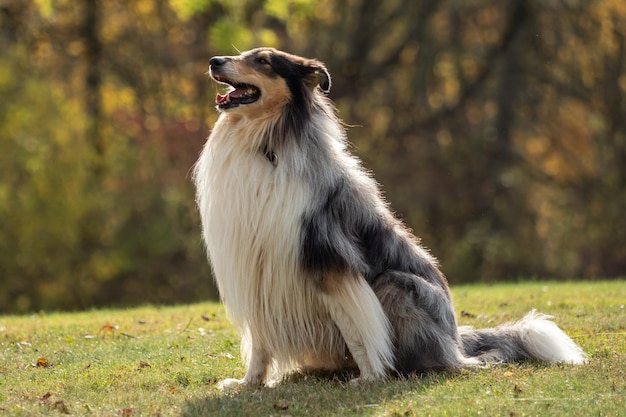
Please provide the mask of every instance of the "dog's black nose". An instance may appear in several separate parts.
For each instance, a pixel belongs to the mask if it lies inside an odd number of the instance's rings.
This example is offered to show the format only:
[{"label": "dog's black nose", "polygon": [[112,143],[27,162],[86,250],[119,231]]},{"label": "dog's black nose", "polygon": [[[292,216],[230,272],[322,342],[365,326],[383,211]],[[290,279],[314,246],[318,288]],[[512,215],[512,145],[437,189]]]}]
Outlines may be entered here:
[{"label": "dog's black nose", "polygon": [[223,57],[218,57],[212,57],[209,62],[211,66],[216,67],[223,65],[227,62],[227,59]]}]

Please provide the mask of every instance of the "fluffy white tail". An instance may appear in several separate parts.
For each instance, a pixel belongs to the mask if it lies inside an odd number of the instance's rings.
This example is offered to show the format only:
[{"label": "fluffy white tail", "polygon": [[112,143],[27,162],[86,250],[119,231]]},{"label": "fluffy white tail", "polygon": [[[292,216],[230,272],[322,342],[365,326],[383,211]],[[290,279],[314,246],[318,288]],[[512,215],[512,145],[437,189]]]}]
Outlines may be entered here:
[{"label": "fluffy white tail", "polygon": [[477,359],[483,363],[514,362],[530,358],[545,362],[552,363],[582,364],[587,363],[587,357],[581,348],[552,321],[552,317],[532,311],[523,318],[517,322],[504,324],[495,328],[477,330],[470,327],[460,327],[459,331],[463,345],[464,352],[467,357]]},{"label": "fluffy white tail", "polygon": [[522,345],[533,358],[550,363],[587,364],[587,357],[581,348],[554,323],[550,320],[552,316],[544,315],[533,310],[521,320],[513,325],[517,330]]}]

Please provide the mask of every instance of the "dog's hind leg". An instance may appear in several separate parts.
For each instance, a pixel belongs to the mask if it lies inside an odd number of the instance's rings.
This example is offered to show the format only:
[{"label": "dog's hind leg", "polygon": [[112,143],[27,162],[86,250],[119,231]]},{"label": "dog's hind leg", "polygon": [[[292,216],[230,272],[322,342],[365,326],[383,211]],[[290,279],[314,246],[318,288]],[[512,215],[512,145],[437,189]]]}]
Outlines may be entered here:
[{"label": "dog's hind leg", "polygon": [[372,381],[386,376],[388,371],[393,369],[393,356],[390,326],[381,305],[372,289],[362,277],[343,276],[326,279],[323,301],[332,319],[340,331],[352,356],[360,371],[359,381]]},{"label": "dog's hind leg", "polygon": [[394,342],[395,368],[398,373],[403,374],[433,370],[455,370],[480,362],[463,357],[452,302],[446,288],[433,284],[414,274],[396,271],[389,271],[376,278],[372,284],[372,288],[379,300],[393,328]]}]

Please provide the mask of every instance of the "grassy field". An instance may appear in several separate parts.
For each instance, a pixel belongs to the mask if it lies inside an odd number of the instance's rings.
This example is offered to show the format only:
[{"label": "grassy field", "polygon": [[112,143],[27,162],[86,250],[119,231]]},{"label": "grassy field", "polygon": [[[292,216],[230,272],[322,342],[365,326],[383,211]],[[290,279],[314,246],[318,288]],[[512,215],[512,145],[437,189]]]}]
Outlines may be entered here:
[{"label": "grassy field", "polygon": [[460,323],[479,327],[488,327],[519,318],[532,308],[554,316],[557,323],[580,344],[590,357],[590,364],[582,366],[549,366],[533,363],[500,366],[453,375],[436,374],[357,387],[345,383],[347,376],[291,375],[287,381],[273,388],[248,388],[222,393],[217,390],[216,383],[225,377],[241,377],[244,372],[238,353],[238,337],[217,302],[174,307],[147,307],[125,310],[99,310],[70,314],[36,314],[29,316],[0,316],[0,415],[174,416],[194,416],[357,416],[626,416],[626,281],[589,283],[562,283],[546,282],[484,286],[460,286],[453,289]]}]

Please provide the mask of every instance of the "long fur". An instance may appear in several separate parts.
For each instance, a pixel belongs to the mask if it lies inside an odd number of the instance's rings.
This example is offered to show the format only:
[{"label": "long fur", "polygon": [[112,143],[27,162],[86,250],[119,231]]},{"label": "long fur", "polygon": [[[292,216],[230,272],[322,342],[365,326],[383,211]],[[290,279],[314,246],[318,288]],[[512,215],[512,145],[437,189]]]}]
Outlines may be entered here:
[{"label": "long fur", "polygon": [[452,370],[489,363],[517,361],[530,358],[548,362],[586,363],[585,353],[546,316],[532,312],[519,322],[482,330],[458,327],[447,282],[435,260],[390,210],[373,178],[365,171],[358,160],[348,152],[344,129],[326,95],[330,87],[330,75],[321,62],[291,55],[269,48],[260,48],[232,57],[216,57],[211,60],[211,75],[219,81],[256,87],[260,93],[257,101],[223,109],[193,171],[207,252],[228,317],[242,333],[242,354],[249,366],[245,378],[224,380],[222,386],[267,383],[271,377],[300,368],[340,369],[358,367],[361,380],[374,380],[394,373],[405,374],[435,369]]}]

